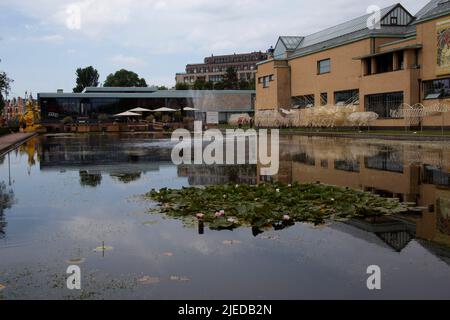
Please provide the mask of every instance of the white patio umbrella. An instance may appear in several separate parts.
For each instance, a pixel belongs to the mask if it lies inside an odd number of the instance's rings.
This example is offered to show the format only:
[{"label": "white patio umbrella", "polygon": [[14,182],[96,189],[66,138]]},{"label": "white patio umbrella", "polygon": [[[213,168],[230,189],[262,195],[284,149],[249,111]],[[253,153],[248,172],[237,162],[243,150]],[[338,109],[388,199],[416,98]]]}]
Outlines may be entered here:
[{"label": "white patio umbrella", "polygon": [[186,111],[201,111],[199,109],[190,107],[187,107],[182,110]]},{"label": "white patio umbrella", "polygon": [[153,112],[176,112],[179,110],[164,107],[162,108],[158,108],[160,109],[153,110]]},{"label": "white patio umbrella", "polygon": [[116,117],[128,117],[137,116],[141,116],[140,114],[128,111],[114,115]]},{"label": "white patio umbrella", "polygon": [[153,111],[148,109],[137,107],[139,108],[135,108],[127,111],[135,113],[147,112],[151,112]]}]

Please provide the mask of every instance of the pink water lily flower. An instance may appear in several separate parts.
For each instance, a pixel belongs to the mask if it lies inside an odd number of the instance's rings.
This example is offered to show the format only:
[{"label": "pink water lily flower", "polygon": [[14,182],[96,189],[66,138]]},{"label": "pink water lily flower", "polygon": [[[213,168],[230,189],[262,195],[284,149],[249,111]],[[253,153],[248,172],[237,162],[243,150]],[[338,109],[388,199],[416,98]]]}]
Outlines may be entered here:
[{"label": "pink water lily flower", "polygon": [[291,219],[289,215],[284,215],[283,218],[284,221],[289,221]]},{"label": "pink water lily flower", "polygon": [[221,217],[225,214],[223,213],[219,211],[218,210],[215,214],[215,217]]},{"label": "pink water lily flower", "polygon": [[203,213],[199,213],[196,215],[197,219],[202,220],[204,218],[204,214]]}]

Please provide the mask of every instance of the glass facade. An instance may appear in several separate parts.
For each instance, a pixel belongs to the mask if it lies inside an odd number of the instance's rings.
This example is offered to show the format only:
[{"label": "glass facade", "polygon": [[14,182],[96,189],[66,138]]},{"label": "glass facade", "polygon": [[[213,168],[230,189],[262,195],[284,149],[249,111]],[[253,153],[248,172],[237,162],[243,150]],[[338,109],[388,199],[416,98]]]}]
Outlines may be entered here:
[{"label": "glass facade", "polygon": [[97,97],[93,98],[87,97],[74,97],[56,98],[40,97],[39,101],[41,109],[42,122],[58,122],[65,117],[69,116],[75,119],[82,118],[88,119],[91,121],[97,120],[100,114],[106,114],[110,116],[135,108],[140,107],[150,109],[155,109],[165,107],[180,109],[188,106],[193,107],[192,98],[103,98]]}]

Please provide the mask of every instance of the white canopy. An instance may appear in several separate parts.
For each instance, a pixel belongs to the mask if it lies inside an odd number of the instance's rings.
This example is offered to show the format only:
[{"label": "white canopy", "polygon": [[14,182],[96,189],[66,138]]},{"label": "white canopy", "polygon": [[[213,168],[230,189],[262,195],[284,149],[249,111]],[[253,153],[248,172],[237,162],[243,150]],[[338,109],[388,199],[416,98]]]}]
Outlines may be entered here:
[{"label": "white canopy", "polygon": [[153,110],[153,112],[176,112],[179,110],[164,107],[162,108],[158,108],[160,109]]},{"label": "white canopy", "polygon": [[141,116],[140,114],[128,111],[127,112],[119,113],[121,114],[116,114],[115,117],[126,117],[137,116]]},{"label": "white canopy", "polygon": [[132,109],[128,111],[131,112],[138,113],[141,112],[149,112],[153,111],[148,109],[137,107],[139,108]]},{"label": "white canopy", "polygon": [[201,111],[199,109],[190,107],[186,107],[182,110],[187,111]]}]

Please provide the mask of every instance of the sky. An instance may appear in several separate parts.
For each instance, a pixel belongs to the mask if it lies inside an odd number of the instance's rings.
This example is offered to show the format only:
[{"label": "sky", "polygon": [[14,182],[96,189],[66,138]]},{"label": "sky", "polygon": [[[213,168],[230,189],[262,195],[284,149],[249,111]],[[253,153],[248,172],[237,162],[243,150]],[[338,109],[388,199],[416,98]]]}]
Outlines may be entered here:
[{"label": "sky", "polygon": [[[22,96],[26,93],[53,92],[60,88],[70,93],[75,85],[75,69],[92,65],[99,71],[101,83],[110,74],[122,68],[134,71],[147,80],[148,85],[162,85],[173,87],[175,83],[175,73],[184,71],[187,63],[201,63],[206,56],[268,50],[271,45],[275,46],[279,35],[306,35],[366,14],[367,7],[374,5],[382,8],[394,4],[396,0],[338,0],[322,1],[298,0],[77,0],[0,0],[0,70],[7,72],[10,78],[14,79],[10,96]],[[402,4],[414,15],[429,0],[402,0]]]}]

